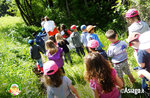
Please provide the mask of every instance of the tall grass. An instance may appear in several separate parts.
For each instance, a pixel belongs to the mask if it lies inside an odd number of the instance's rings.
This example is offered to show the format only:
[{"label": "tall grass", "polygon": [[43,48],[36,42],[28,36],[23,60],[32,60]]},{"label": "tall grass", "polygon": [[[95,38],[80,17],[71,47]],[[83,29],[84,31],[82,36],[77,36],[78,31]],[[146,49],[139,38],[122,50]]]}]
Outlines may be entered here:
[{"label": "tall grass", "polygon": [[[40,28],[32,26],[26,26],[23,22],[21,18],[17,17],[1,17],[0,20],[0,49],[0,98],[6,98],[11,97],[7,90],[8,88],[11,83],[19,83],[21,86],[21,93],[16,97],[22,97],[41,98],[46,97],[46,95],[40,87],[41,83],[39,81],[38,77],[32,72],[32,68],[34,65],[34,61],[30,59],[29,50],[29,46],[27,43],[28,39],[31,38],[31,33],[35,30],[39,30]],[[75,52],[71,52],[71,56],[73,61],[73,65],[72,65],[65,63],[64,67],[66,74],[72,81],[79,94],[80,98],[91,98],[93,97],[91,89],[89,88],[89,84],[85,82],[84,77],[83,79],[84,70],[85,70],[83,62],[83,56],[81,59]],[[136,72],[132,70],[132,67],[137,66],[137,64],[133,56],[133,51],[132,47],[127,49],[128,55],[128,60],[130,67],[132,73],[136,80],[136,85],[132,87],[126,75],[124,76],[125,80],[126,87],[131,88],[140,88],[141,86],[141,79],[137,76]],[[111,42],[108,42],[103,31],[99,30],[97,30],[96,34],[98,35],[103,45],[105,46],[104,48],[106,51],[108,47],[110,43]],[[122,98],[131,98],[136,97],[134,94],[122,94]],[[118,35],[120,40],[125,40],[125,39],[127,35],[123,33],[125,35]],[[47,59],[44,60],[47,61]]]}]

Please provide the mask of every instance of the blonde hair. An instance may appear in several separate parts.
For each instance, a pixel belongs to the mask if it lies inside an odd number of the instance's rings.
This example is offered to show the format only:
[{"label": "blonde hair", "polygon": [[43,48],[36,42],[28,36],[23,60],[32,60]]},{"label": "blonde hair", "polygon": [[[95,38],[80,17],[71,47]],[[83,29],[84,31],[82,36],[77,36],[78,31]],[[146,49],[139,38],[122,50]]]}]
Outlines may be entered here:
[{"label": "blonde hair", "polygon": [[63,41],[64,43],[64,39],[63,36],[59,33],[58,32],[55,36],[56,42],[59,43]]},{"label": "blonde hair", "polygon": [[45,46],[46,44],[46,48],[47,52],[51,54],[52,55],[56,53],[57,51],[57,47],[54,43],[53,41],[49,40],[47,40]]}]

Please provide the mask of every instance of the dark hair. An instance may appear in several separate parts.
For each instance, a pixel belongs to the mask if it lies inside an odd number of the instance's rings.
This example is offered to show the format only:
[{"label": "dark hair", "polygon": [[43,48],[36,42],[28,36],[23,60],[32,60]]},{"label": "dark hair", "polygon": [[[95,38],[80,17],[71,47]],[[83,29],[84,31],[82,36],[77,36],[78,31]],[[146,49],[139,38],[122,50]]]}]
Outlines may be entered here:
[{"label": "dark hair", "polygon": [[61,31],[60,28],[60,26],[59,26],[56,28],[60,31]]},{"label": "dark hair", "polygon": [[[141,20],[141,19],[139,15],[135,16],[130,18],[132,19],[137,18],[140,22]],[[131,14],[134,15],[134,13]]]},{"label": "dark hair", "polygon": [[41,22],[45,20],[44,18],[41,18]]},{"label": "dark hair", "polygon": [[62,24],[61,25],[61,30],[65,30],[66,29],[66,25]]},{"label": "dark hair", "polygon": [[32,33],[33,36],[35,37],[37,34],[37,32]]},{"label": "dark hair", "polygon": [[52,40],[55,44],[56,41],[55,36],[51,36],[50,35],[49,40]]},{"label": "dark hair", "polygon": [[45,17],[43,18],[47,20],[47,21],[50,20],[46,15]]},{"label": "dark hair", "polygon": [[106,37],[110,39],[115,39],[117,34],[116,33],[115,31],[110,29],[111,30],[108,30],[105,34]]},{"label": "dark hair", "polygon": [[112,68],[109,61],[105,60],[99,53],[90,53],[85,57],[84,58],[84,62],[86,66],[85,76],[84,74],[84,76],[85,80],[89,81],[94,78],[96,78],[98,82],[98,84],[100,84],[102,88],[105,93],[111,92],[113,89],[114,86],[115,88],[115,82],[112,78]]},{"label": "dark hair", "polygon": [[59,68],[57,72],[55,74],[51,75],[44,75],[44,76],[45,81],[44,82],[46,86],[59,87],[62,83],[62,75],[63,77],[62,69]]},{"label": "dark hair", "polygon": [[92,30],[93,30],[95,29],[93,27],[89,32],[90,34]]}]

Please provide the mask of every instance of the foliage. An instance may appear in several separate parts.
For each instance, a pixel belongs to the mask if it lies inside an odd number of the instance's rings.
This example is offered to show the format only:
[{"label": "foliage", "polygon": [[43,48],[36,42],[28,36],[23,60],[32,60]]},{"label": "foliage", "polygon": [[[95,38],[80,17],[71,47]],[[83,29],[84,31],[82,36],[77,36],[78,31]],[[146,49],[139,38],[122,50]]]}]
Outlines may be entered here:
[{"label": "foliage", "polygon": [[[109,28],[115,29],[121,27],[122,30],[124,30],[124,21],[121,15],[123,10],[126,8],[119,9],[118,12],[115,12],[116,8],[115,6],[117,5],[119,0],[70,0],[72,1],[68,0],[15,0],[17,6],[20,11],[21,15],[23,19],[27,25],[33,25],[40,26],[40,18],[46,16],[55,21],[57,25],[61,23],[67,24],[69,26],[73,24],[79,24],[77,25],[86,24],[93,24],[99,26],[102,30],[106,30]],[[124,5],[129,5],[126,3],[124,3]]]},{"label": "foliage", "polygon": [[0,14],[0,18],[2,16],[9,15],[14,16],[15,15],[19,16],[18,12],[19,14],[19,11],[14,1],[15,0],[0,0],[0,11],[1,9]]},{"label": "foliage", "polygon": [[[0,49],[1,47],[0,54],[0,89],[0,98],[7,98],[12,96],[8,93],[7,89],[10,83],[19,83],[21,86],[21,93],[16,97],[23,97],[36,98],[37,96],[40,98],[44,98],[47,96],[46,95],[40,87],[41,83],[39,81],[38,77],[32,72],[32,68],[34,65],[34,61],[30,59],[29,52],[29,46],[27,43],[27,39],[28,41],[29,37],[24,38],[23,35],[22,31],[23,31],[25,35],[26,36],[30,36],[30,32],[28,31],[35,29],[39,29],[36,27],[29,27],[25,26],[21,18],[15,17],[2,17],[0,20],[3,24],[0,24],[0,35],[1,33],[0,40]],[[80,98],[93,98],[92,92],[90,88],[89,89],[89,84],[84,81],[83,76],[84,69],[83,58],[81,59],[75,52],[71,52],[71,56],[73,61],[73,65],[67,64],[65,63],[64,67],[66,74],[72,81],[79,94]],[[133,56],[133,49],[128,47],[127,51],[129,60],[127,61],[129,62],[131,71],[133,75],[136,79],[137,84],[136,82],[135,86],[132,86],[128,79],[126,75],[125,76],[125,87],[132,88],[141,88],[141,79],[137,76],[136,72],[132,70],[132,67],[137,66],[137,64]],[[105,47],[104,46],[105,51],[110,43],[111,42],[108,42],[105,36],[103,31],[99,29],[99,30],[96,31],[96,33],[99,37],[102,43]],[[139,97],[144,98],[142,94],[135,95],[133,94],[122,94],[122,98],[130,98]],[[127,37],[126,33],[120,35],[118,31],[118,35],[119,39],[123,40]],[[19,37],[22,41],[18,41],[18,37]],[[12,22],[8,22],[9,20],[13,20]],[[45,61],[47,61],[46,56],[44,60]],[[20,27],[17,27],[19,23]],[[14,30],[13,32],[11,31]],[[29,32],[27,33],[24,32]]]},{"label": "foliage", "polygon": [[131,1],[130,8],[136,8],[139,12],[141,19],[145,21],[150,24],[150,20],[149,22],[150,18],[149,15],[150,17],[150,11],[149,13],[150,8],[150,4],[149,0],[129,0]]}]

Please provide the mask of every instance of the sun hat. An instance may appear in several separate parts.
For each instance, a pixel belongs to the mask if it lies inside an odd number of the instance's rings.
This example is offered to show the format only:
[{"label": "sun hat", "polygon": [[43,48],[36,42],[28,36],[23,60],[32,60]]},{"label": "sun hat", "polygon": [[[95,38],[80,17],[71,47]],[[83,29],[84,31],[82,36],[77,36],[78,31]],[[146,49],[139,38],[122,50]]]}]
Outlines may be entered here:
[{"label": "sun hat", "polygon": [[140,33],[136,32],[131,33],[128,37],[127,40],[129,43],[129,47],[132,46],[131,43],[132,41],[139,38],[140,37]]},{"label": "sun hat", "polygon": [[80,29],[83,30],[87,29],[86,28],[86,25],[81,25]]},{"label": "sun hat", "polygon": [[31,38],[28,42],[28,44],[32,45],[34,42]]},{"label": "sun hat", "polygon": [[140,46],[139,44],[139,49],[143,50],[148,49],[150,48],[150,31],[146,31],[148,32],[145,32],[142,34],[141,35],[139,38]]},{"label": "sun hat", "polygon": [[44,75],[52,75],[56,73],[58,69],[58,68],[57,64],[53,61],[46,61],[48,62],[44,63],[43,67],[44,73]]},{"label": "sun hat", "polygon": [[87,28],[88,33],[89,32],[94,28],[97,26],[88,25]]},{"label": "sun hat", "polygon": [[69,28],[72,30],[76,29],[78,26],[74,25],[73,25]]},{"label": "sun hat", "polygon": [[99,44],[97,40],[90,40],[87,45],[89,48],[98,48],[99,46]]},{"label": "sun hat", "polygon": [[137,10],[135,9],[129,9],[126,13],[126,18],[129,18],[139,15]]}]

